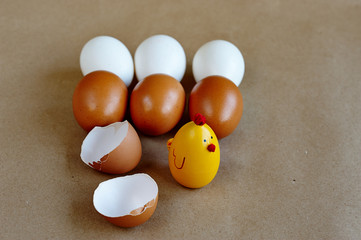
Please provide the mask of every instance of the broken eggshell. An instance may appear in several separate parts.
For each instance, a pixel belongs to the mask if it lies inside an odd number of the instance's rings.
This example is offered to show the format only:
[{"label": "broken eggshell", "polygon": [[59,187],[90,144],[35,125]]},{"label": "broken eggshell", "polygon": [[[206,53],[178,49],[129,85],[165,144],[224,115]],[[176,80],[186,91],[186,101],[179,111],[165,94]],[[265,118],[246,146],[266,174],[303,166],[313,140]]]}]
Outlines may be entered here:
[{"label": "broken eggshell", "polygon": [[147,221],[152,215],[156,209],[158,198],[158,187],[156,182],[149,175],[142,173],[110,179],[101,183],[94,192],[93,201],[95,209],[110,222],[121,227],[132,227],[137,226]]},{"label": "broken eggshell", "polygon": [[85,138],[81,147],[81,158],[85,164],[99,171],[112,174],[122,174],[130,171],[136,167],[140,160],[142,152],[141,143],[138,135],[132,125],[127,120],[122,122],[116,122],[104,127],[96,127],[91,130]]}]

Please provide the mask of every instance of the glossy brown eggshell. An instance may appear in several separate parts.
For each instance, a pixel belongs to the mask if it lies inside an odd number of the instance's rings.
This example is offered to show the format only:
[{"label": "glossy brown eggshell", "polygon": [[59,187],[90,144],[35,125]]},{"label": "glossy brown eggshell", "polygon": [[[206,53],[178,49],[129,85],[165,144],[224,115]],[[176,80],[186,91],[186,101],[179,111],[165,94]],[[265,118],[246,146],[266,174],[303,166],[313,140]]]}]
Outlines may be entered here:
[{"label": "glossy brown eggshell", "polygon": [[127,105],[128,89],[122,80],[115,74],[105,71],[95,71],[86,75],[78,84],[75,89],[73,96],[73,111],[75,118],[79,124],[84,130],[89,131],[96,126],[105,126],[115,122],[122,121],[124,117]]},{"label": "glossy brown eggshell", "polygon": [[155,74],[147,77],[136,85],[130,97],[130,111],[131,117],[136,128],[145,134],[155,136],[163,134],[174,128],[181,118],[184,110],[185,102],[185,92],[181,84],[177,80],[170,76],[162,74]]},{"label": "glossy brown eggshell", "polygon": [[144,223],[152,216],[157,206],[158,200],[158,194],[157,197],[149,202],[143,207],[142,208],[133,210],[129,215],[122,216],[118,217],[108,217],[103,215],[103,217],[105,217],[107,221],[111,222],[111,223],[121,227],[134,227]]},{"label": "glossy brown eggshell", "polygon": [[112,174],[123,174],[128,172],[132,170],[137,166],[140,161],[142,153],[142,148],[139,136],[131,124],[128,123],[128,131],[126,136],[123,140],[120,145],[97,162],[89,163],[90,166],[95,169],[102,172]]},{"label": "glossy brown eggshell", "polygon": [[232,133],[237,126],[242,116],[243,108],[243,101],[241,93],[237,86],[232,81],[220,76],[210,76],[198,82],[192,89],[189,100],[189,115],[192,120],[196,113],[202,114],[206,119],[206,123],[210,126],[217,136],[218,139],[224,138]]}]

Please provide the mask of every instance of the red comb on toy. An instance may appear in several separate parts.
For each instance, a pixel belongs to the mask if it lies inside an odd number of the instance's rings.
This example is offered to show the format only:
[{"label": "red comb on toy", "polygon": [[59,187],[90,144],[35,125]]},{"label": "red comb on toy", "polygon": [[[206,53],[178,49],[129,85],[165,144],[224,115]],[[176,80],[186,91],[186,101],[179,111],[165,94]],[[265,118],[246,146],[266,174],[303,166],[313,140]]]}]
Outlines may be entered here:
[{"label": "red comb on toy", "polygon": [[195,124],[201,126],[205,124],[206,123],[206,119],[202,114],[198,113],[196,113],[194,117],[194,120],[193,120]]}]

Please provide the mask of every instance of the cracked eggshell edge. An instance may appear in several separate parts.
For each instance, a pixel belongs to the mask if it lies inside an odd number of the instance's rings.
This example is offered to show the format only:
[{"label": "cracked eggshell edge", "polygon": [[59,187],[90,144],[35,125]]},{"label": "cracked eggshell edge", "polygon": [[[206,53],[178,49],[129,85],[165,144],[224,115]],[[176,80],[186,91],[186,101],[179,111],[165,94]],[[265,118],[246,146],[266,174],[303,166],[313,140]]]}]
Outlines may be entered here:
[{"label": "cracked eggshell edge", "polygon": [[142,173],[115,178],[100,183],[96,190],[94,191],[93,200],[93,204],[96,210],[108,221],[118,226],[125,227],[133,227],[144,223],[152,216],[156,208],[158,200],[158,187],[156,182],[149,175]]}]

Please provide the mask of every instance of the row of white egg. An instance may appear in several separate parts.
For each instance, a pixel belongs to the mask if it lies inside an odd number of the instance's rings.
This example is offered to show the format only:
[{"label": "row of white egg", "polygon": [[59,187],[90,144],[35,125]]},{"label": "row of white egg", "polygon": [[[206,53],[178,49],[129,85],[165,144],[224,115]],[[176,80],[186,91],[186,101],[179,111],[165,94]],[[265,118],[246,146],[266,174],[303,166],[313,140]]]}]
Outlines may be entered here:
[{"label": "row of white egg", "polygon": [[[170,76],[181,82],[186,69],[186,55],[180,43],[173,38],[167,35],[155,35],[148,38],[141,43],[136,50],[134,57],[134,65],[132,57],[126,46],[120,41],[115,38],[108,36],[99,36],[92,39],[85,44],[81,52],[80,59],[80,64],[83,75],[98,70],[104,70],[109,71],[119,76],[128,87],[130,85],[134,76],[134,66],[137,79],[141,81],[146,77],[153,74],[165,74]],[[224,40],[213,40],[200,47],[193,58],[192,68],[194,77],[197,82],[209,76],[216,75],[224,77],[232,81],[235,85],[239,86],[243,78],[245,67],[243,56],[236,46],[229,42]]]}]

